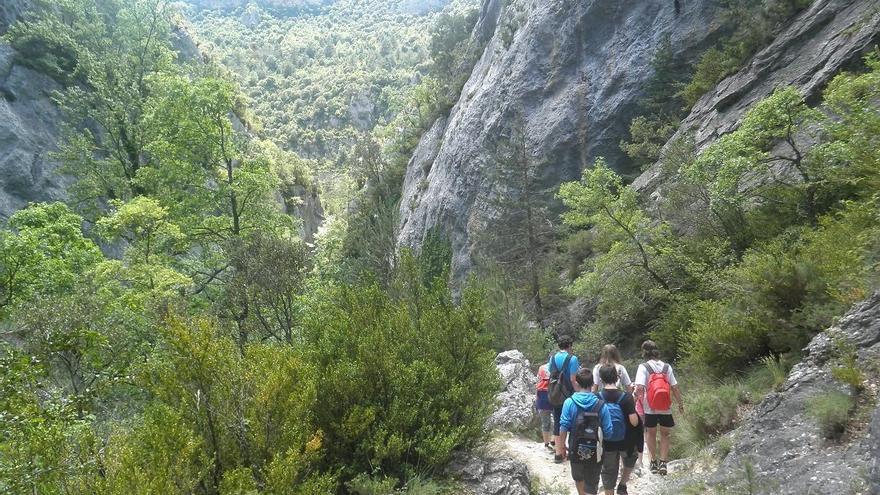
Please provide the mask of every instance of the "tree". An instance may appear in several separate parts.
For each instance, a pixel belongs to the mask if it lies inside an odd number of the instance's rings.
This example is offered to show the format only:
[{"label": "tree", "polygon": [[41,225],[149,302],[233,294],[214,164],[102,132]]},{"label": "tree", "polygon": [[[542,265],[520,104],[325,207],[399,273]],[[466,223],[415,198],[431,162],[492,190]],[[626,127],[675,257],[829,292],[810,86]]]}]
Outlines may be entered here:
[{"label": "tree", "polygon": [[[78,179],[73,190],[78,205],[92,213],[96,213],[101,201],[107,199],[126,199],[143,192],[135,182],[139,169],[149,165],[146,149],[145,105],[151,93],[150,78],[153,74],[177,72],[170,41],[172,8],[165,0],[102,1],[90,0],[64,0],[56,3],[40,0],[41,6],[33,10],[27,20],[12,27],[9,34],[12,44],[21,48],[31,64],[65,82],[68,86],[57,96],[65,117],[63,139],[59,152],[65,171]],[[42,53],[31,58],[27,55],[38,48]]]},{"label": "tree", "polygon": [[603,331],[620,330],[636,330],[656,315],[656,311],[677,288],[673,283],[677,270],[670,254],[675,252],[669,227],[665,224],[656,222],[638,205],[638,192],[624,185],[621,178],[599,158],[592,168],[585,170],[581,181],[561,184],[558,194],[567,209],[562,215],[563,222],[570,227],[591,229],[594,233],[592,243],[595,254],[585,264],[585,271],[568,288],[574,295],[599,298],[598,312]]},{"label": "tree", "polygon": [[479,244],[484,252],[525,286],[525,298],[534,309],[534,315],[540,327],[545,329],[545,304],[543,300],[543,279],[547,265],[548,254],[555,240],[555,230],[547,204],[550,200],[550,193],[543,181],[544,164],[533,155],[523,122],[519,120],[508,130],[509,134],[502,139],[495,152],[495,166],[491,179],[493,183],[493,195],[491,203],[497,214],[491,229],[487,229],[479,238]]},{"label": "tree", "polygon": [[[820,114],[806,105],[801,94],[794,88],[789,87],[778,90],[750,110],[737,130],[720,138],[683,171],[688,180],[707,185],[709,207],[717,210],[742,211],[754,203],[772,203],[778,208],[793,200],[787,197],[793,195],[798,214],[814,226],[818,217],[817,188],[824,179],[825,171],[812,165],[802,144],[798,143],[798,135],[807,125],[820,119]],[[782,149],[777,151],[776,143],[782,143]]]}]

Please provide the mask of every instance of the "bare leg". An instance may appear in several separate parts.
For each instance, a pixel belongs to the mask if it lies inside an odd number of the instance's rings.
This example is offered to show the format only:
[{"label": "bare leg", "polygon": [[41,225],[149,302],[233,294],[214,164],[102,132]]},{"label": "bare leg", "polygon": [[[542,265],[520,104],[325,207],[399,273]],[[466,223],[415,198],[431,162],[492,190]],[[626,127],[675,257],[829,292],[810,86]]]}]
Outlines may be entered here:
[{"label": "bare leg", "polygon": [[576,487],[579,495],[585,495],[585,485],[584,481],[576,481]]},{"label": "bare leg", "polygon": [[660,459],[665,461],[669,459],[670,435],[670,428],[660,426]]},{"label": "bare leg", "polygon": [[624,467],[622,470],[618,483],[621,484],[626,485],[633,471],[633,468]]},{"label": "bare leg", "polygon": [[653,428],[646,428],[645,430],[649,455],[651,461],[658,459],[655,453],[656,449],[657,433],[657,427]]},{"label": "bare leg", "polygon": [[543,440],[544,443],[548,443],[552,440],[552,436],[551,432],[542,432]]}]

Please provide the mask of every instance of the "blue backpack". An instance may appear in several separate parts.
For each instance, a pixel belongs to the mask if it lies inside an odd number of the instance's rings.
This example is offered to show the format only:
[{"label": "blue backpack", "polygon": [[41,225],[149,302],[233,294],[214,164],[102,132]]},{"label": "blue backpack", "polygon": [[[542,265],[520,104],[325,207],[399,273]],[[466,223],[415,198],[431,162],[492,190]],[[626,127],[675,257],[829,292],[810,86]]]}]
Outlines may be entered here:
[{"label": "blue backpack", "polygon": [[604,391],[600,392],[600,397],[605,401],[611,420],[612,426],[613,426],[611,434],[604,439],[607,441],[619,442],[624,440],[626,431],[626,419],[620,404],[627,395],[625,392],[620,394],[616,402],[607,401]]}]

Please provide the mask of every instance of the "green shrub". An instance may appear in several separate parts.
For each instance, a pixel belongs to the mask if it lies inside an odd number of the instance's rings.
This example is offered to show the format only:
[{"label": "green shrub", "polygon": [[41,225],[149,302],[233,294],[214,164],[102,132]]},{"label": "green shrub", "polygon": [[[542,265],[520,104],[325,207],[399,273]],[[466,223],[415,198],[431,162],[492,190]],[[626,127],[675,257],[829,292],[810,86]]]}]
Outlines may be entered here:
[{"label": "green shrub", "polygon": [[715,436],[728,431],[732,429],[737,415],[737,409],[740,404],[741,392],[738,384],[732,383],[708,389],[689,395],[687,400],[686,409],[689,422],[689,428],[695,442],[705,444]]},{"label": "green shrub", "polygon": [[807,404],[807,411],[809,415],[818,425],[823,436],[828,439],[839,439],[845,431],[849,421],[850,414],[855,404],[853,397],[851,395],[838,391],[831,391],[812,397]]},{"label": "green shrub", "polygon": [[456,448],[467,446],[482,438],[484,422],[493,407],[493,397],[499,386],[492,353],[485,339],[485,310],[481,293],[465,288],[460,305],[454,304],[444,276],[426,287],[414,259],[406,254],[400,262],[391,297],[374,285],[330,288],[315,295],[306,312],[305,330],[309,359],[317,369],[321,384],[314,410],[316,424],[323,432],[329,465],[342,467],[343,481],[377,468],[386,475],[403,481],[416,473],[442,466]]},{"label": "green shrub", "polygon": [[858,355],[854,344],[843,337],[838,337],[835,341],[835,353],[837,357],[835,366],[832,369],[832,376],[838,381],[851,387],[854,392],[861,393],[864,389],[865,376],[858,362]]},{"label": "green shrub", "polygon": [[767,329],[755,313],[741,310],[728,301],[701,301],[695,304],[691,311],[692,328],[684,337],[683,349],[687,362],[695,367],[709,370],[717,376],[721,376],[742,369],[766,348]]}]

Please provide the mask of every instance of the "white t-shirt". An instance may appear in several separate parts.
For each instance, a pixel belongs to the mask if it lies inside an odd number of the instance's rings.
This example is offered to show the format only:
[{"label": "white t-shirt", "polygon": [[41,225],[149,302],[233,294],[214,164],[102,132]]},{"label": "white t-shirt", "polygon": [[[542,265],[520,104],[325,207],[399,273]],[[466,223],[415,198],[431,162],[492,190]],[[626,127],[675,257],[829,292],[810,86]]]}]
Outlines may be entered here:
[{"label": "white t-shirt", "polygon": [[[644,364],[640,364],[638,368],[635,384],[647,387],[649,377],[649,373]],[[642,395],[642,404],[646,414],[671,414],[672,410],[658,411],[654,411],[649,407],[646,394]],[[667,364],[660,360],[649,360],[646,364],[651,367],[654,372],[662,372],[663,367]],[[670,386],[676,386],[677,382],[671,365],[668,365],[666,376]]]},{"label": "white t-shirt", "polygon": [[[632,382],[625,367],[616,363],[619,379],[615,385],[624,390],[629,387]],[[593,369],[593,380],[600,390],[604,388],[605,384],[601,380],[599,374],[600,364],[596,364]]]}]

